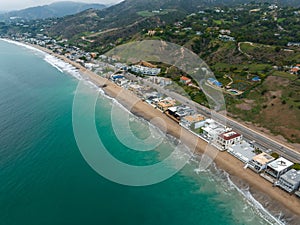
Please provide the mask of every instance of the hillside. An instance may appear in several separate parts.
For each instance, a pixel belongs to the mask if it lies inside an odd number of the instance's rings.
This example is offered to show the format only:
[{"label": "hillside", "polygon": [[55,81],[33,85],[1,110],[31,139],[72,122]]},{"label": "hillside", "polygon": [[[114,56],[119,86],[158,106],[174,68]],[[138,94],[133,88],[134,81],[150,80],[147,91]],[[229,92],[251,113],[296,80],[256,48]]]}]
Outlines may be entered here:
[{"label": "hillside", "polygon": [[0,20],[7,20],[12,17],[15,17],[28,20],[39,19],[51,18],[56,17],[62,17],[64,16],[76,14],[82,11],[84,11],[88,9],[102,9],[106,7],[105,5],[101,4],[89,4],[85,3],[73,2],[65,1],[67,2],[56,2],[49,5],[45,5],[41,6],[27,8],[22,10],[15,11],[3,13],[0,16]]},{"label": "hillside", "polygon": [[[300,8],[291,7],[287,5],[298,2],[285,0],[281,1],[284,5],[278,7],[264,2],[260,3],[230,0],[225,1],[219,0],[214,1],[200,0],[128,0],[111,7],[100,10],[91,9],[77,14],[53,20],[35,21],[19,24],[0,24],[0,31],[10,36],[18,37],[20,33],[25,33],[27,37],[41,36],[40,31],[43,30],[43,35],[56,39],[61,45],[76,46],[87,52],[96,52],[101,55],[116,46],[130,41],[150,39],[167,41],[187,47],[200,56],[210,66],[219,82],[223,84],[223,91],[226,99],[227,109],[231,116],[256,126],[266,128],[265,132],[269,132],[280,135],[290,142],[300,143],[300,124],[294,121],[299,121],[300,109],[300,74],[291,74],[291,68],[300,64],[300,47],[296,44],[300,41],[299,22]],[[198,91],[196,95],[193,90],[187,90],[191,98],[196,101],[205,105],[206,101],[205,96]],[[225,2],[232,3],[229,7]]]},{"label": "hillside", "polygon": [[[67,17],[59,21],[55,26],[51,27],[49,34],[56,36],[61,36],[65,38],[70,38],[79,33],[86,32],[97,32],[106,29],[119,28],[128,26],[134,23],[138,24],[147,20],[147,16],[142,14],[146,12],[159,11],[160,9],[165,10],[163,13],[152,14],[158,18],[164,17],[171,22],[181,18],[190,12],[201,6],[205,0],[137,0],[127,0],[123,2],[100,11],[98,10],[91,10],[77,14],[77,15]],[[141,27],[145,27],[142,24]]]}]

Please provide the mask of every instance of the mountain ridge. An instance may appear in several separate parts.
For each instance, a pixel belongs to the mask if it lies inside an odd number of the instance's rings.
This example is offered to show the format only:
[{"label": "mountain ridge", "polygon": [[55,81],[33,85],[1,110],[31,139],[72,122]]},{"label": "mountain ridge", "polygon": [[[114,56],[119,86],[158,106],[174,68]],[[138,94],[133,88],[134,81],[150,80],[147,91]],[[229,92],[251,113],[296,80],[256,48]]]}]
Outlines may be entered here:
[{"label": "mountain ridge", "polygon": [[7,20],[10,18],[15,17],[17,18],[29,20],[42,19],[58,17],[62,17],[79,13],[86,10],[91,8],[95,9],[100,10],[106,7],[107,6],[103,4],[93,3],[87,3],[67,1],[63,1],[59,2],[55,2],[51,4],[47,5],[36,6],[14,11],[4,12],[0,13],[0,20]]}]

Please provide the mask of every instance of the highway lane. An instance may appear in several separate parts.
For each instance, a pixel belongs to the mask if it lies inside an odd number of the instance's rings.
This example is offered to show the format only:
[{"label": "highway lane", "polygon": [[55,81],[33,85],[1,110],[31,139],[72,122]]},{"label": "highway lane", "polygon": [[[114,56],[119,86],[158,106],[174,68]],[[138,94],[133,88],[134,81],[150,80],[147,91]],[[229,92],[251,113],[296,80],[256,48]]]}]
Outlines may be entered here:
[{"label": "highway lane", "polygon": [[271,139],[268,137],[253,130],[226,116],[216,112],[210,109],[195,102],[188,98],[177,93],[164,88],[149,81],[133,75],[130,75],[130,79],[139,80],[143,83],[155,89],[159,92],[168,96],[183,104],[185,104],[195,109],[200,113],[207,117],[210,117],[226,126],[233,128],[237,132],[241,133],[245,138],[251,141],[255,141],[255,145],[259,146],[261,149],[266,150],[270,149],[275,152],[284,157],[294,162],[300,162],[300,154],[294,150],[276,141]]}]

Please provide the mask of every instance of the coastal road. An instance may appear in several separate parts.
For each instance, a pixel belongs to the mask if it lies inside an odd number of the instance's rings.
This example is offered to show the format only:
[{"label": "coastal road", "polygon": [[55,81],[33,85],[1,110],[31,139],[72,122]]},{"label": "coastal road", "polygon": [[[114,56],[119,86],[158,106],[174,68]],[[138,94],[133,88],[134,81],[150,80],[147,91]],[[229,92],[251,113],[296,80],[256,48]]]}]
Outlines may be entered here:
[{"label": "coastal road", "polygon": [[266,150],[270,150],[277,153],[282,156],[294,162],[300,162],[300,153],[270,138],[265,135],[258,132],[226,116],[212,110],[197,103],[186,97],[174,92],[164,88],[151,82],[141,78],[138,78],[134,76],[134,78],[140,80],[145,84],[155,89],[161,93],[166,95],[176,100],[193,108],[197,109],[197,111],[207,117],[210,117],[226,126],[233,128],[237,132],[241,134],[248,140],[253,141],[254,145],[258,146],[262,149]]}]

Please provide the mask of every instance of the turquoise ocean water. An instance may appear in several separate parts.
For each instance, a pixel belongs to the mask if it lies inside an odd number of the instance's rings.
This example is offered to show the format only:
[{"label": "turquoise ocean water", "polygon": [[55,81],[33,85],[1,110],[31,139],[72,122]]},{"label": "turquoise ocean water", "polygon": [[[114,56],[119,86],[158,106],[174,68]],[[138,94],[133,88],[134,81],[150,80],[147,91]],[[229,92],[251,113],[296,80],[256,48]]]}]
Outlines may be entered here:
[{"label": "turquoise ocean water", "polygon": [[[230,182],[225,174],[213,168],[197,175],[194,170],[197,164],[193,163],[188,164],[177,174],[171,178],[158,184],[145,187],[133,187],[120,185],[107,180],[90,168],[81,155],[74,137],[72,125],[72,107],[74,95],[78,81],[74,76],[79,74],[63,63],[40,52],[0,40],[0,225],[83,225],[109,224],[116,225],[164,225],[168,224],[177,225],[238,225],[276,224],[274,220],[265,212],[257,207],[251,196],[247,199],[242,193],[248,195],[247,191],[238,191]],[[172,141],[166,141],[154,151],[136,153],[125,146],[120,142],[114,133],[110,119],[110,110],[113,104],[112,100],[100,95],[97,103],[95,116],[97,129],[105,146],[117,158],[132,165],[151,164],[158,161],[170,153],[174,147]],[[133,132],[139,135],[148,134],[147,123],[140,119],[131,116]],[[97,91],[92,86],[87,85],[85,94],[88,99],[90,92]],[[120,110],[120,117],[128,112]]]}]

